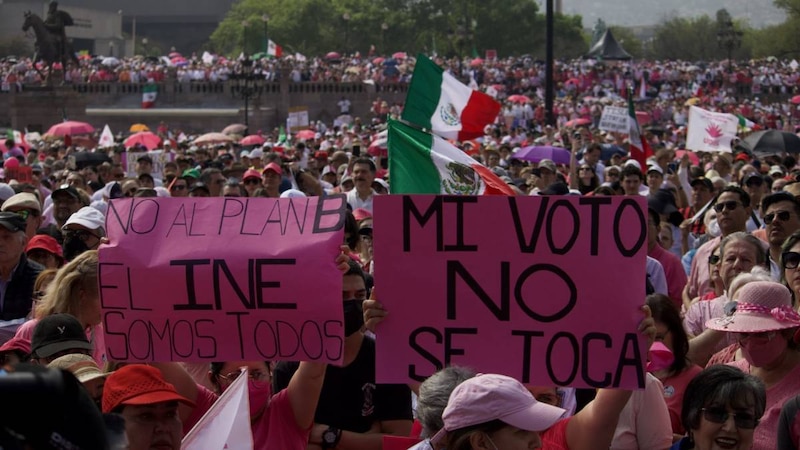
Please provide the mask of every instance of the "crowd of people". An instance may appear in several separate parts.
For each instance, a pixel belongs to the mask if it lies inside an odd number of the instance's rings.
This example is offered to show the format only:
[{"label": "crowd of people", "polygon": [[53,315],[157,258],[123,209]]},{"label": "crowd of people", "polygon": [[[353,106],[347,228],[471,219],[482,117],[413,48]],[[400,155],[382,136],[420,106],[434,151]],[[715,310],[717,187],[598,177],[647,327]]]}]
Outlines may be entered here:
[{"label": "crowd of people", "polygon": [[[595,105],[613,104],[623,86],[605,82],[623,69],[588,65],[587,77],[564,83],[557,126],[548,126],[536,102],[509,103],[481,139],[455,143],[520,195],[631,196],[647,198],[647,274],[640,328],[652,349],[670,357],[651,360],[644,391],[618,389],[583,390],[560,386],[525,386],[506,376],[476,373],[468,367],[446,367],[418,386],[375,384],[375,335],[381,336],[380,322],[393,320],[372,287],[379,256],[373,255],[373,199],[393,192],[386,149],[369,143],[380,139],[385,117],[400,114],[398,109],[365,124],[357,117],[347,125],[312,124],[309,138],[281,137],[279,131],[261,133],[265,144],[246,146],[228,143],[201,145],[172,141],[158,154],[123,147],[77,149],[62,142],[34,144],[25,152],[7,139],[0,192],[0,356],[7,372],[39,374],[38,365],[68,370],[83,385],[84,403],[73,409],[102,421],[101,411],[112,436],[62,432],[75,448],[179,448],[181,439],[246,368],[254,449],[378,449],[398,441],[416,449],[712,449],[763,450],[800,448],[800,319],[797,302],[800,289],[800,165],[792,154],[758,154],[735,144],[733,153],[684,153],[687,99],[713,110],[736,111],[762,127],[792,128],[795,110],[789,101],[766,103],[754,96],[738,101],[721,62],[696,71],[681,63],[639,64],[632,68],[659,91],[645,104],[657,128],[645,133],[655,153],[644,165],[629,157],[627,136],[597,130]],[[208,364],[182,363],[127,364],[110,361],[105,350],[98,285],[98,248],[107,241],[104,218],[111,200],[128,197],[253,197],[290,198],[344,194],[349,207],[341,253],[335,261],[341,271],[345,334],[343,367],[288,361],[220,361]],[[495,88],[501,98],[524,89],[537,69],[512,64],[494,74],[490,63],[477,74],[471,61],[464,61],[464,79]],[[531,145],[560,145],[570,154],[568,165],[542,158],[535,162],[514,158],[519,149]],[[24,424],[25,409],[8,429],[34,446],[38,435]],[[759,73],[793,74],[782,61],[751,67]],[[22,182],[5,176],[30,166],[31,178]],[[162,124],[158,131],[166,139],[179,133]],[[135,161],[126,158],[126,151],[139,153]],[[83,154],[98,154],[99,158],[77,158]]]}]

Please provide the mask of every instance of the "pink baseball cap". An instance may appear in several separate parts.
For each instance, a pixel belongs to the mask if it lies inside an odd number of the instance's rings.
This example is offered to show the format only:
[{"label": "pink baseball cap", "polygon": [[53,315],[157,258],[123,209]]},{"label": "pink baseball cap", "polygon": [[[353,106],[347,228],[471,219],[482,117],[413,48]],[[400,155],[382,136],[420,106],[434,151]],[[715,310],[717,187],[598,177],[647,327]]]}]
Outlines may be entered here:
[{"label": "pink baseball cap", "polygon": [[565,415],[564,409],[539,402],[532,395],[520,382],[510,377],[494,374],[480,374],[457,385],[451,394],[443,414],[444,428],[433,437],[432,442],[437,442],[448,432],[497,420],[523,430],[539,432],[549,428]]}]

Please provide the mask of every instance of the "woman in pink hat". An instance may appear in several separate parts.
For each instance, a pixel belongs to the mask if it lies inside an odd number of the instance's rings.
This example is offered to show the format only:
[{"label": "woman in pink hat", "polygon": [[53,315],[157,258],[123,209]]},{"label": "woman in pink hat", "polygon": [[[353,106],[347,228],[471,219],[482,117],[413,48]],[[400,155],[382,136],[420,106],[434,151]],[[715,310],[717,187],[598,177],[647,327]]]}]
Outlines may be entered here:
[{"label": "woman in pink hat", "polygon": [[729,363],[745,372],[751,374],[763,381],[767,389],[766,410],[762,419],[755,430],[753,450],[771,450],[776,448],[776,432],[782,405],[800,391],[800,353],[794,337],[800,326],[800,315],[792,307],[792,295],[785,285],[769,281],[750,282],[739,290],[737,302],[726,309],[727,315],[707,321],[707,327],[715,330],[733,333],[740,345],[744,359]]}]

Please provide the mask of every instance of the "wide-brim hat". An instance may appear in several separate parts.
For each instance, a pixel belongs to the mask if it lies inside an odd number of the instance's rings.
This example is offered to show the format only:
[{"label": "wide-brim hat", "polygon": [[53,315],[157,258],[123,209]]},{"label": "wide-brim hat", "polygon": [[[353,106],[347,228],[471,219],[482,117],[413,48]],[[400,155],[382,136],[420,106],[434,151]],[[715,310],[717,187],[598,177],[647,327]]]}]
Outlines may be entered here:
[{"label": "wide-brim hat", "polygon": [[726,307],[726,314],[722,317],[711,319],[706,322],[706,327],[718,331],[745,333],[759,333],[800,327],[800,315],[792,307],[791,294],[787,287],[779,283],[768,281],[758,281],[746,284],[738,290],[737,301]]}]

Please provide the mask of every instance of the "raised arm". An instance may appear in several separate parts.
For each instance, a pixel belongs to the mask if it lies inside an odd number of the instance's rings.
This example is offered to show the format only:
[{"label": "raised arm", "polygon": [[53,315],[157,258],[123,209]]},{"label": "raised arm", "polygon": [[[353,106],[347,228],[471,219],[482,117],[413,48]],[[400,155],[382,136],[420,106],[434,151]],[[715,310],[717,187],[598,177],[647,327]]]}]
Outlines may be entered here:
[{"label": "raised arm", "polygon": [[294,414],[295,421],[300,429],[309,429],[314,422],[314,417],[322,388],[327,364],[323,363],[309,362],[301,362],[297,370],[292,377],[288,385],[287,390],[288,397]]},{"label": "raised arm", "polygon": [[[614,389],[599,389],[596,398],[570,420],[565,431],[569,450],[593,450],[609,448],[616,429],[620,414],[631,397],[632,392],[628,390]],[[649,306],[643,306],[642,311],[645,315],[645,319],[639,324],[639,332],[648,335],[648,348],[654,342],[656,331],[655,326]]]}]

